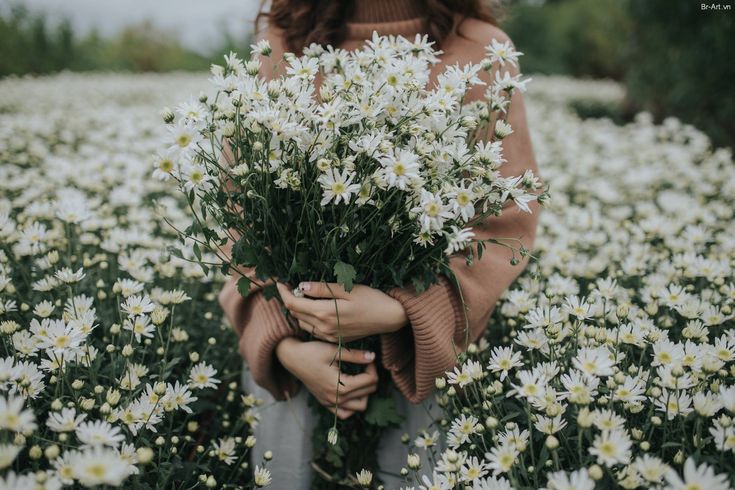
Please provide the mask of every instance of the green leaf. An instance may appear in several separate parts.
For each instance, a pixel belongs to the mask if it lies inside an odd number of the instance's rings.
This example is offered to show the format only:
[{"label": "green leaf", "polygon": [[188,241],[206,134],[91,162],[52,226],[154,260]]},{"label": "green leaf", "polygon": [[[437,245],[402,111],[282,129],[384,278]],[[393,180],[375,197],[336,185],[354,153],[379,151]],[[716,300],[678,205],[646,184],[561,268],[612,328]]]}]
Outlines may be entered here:
[{"label": "green leaf", "polygon": [[195,257],[196,255],[197,260],[201,261],[202,256],[201,251],[199,245],[195,243],[193,246],[193,250]]},{"label": "green leaf", "polygon": [[353,282],[356,276],[356,270],[352,265],[345,263],[341,261],[337,261],[334,266],[334,273],[337,278],[337,282],[343,286],[345,290],[349,292],[353,287]]},{"label": "green leaf", "polygon": [[266,300],[270,300],[276,297],[278,292],[277,289],[276,285],[271,283],[271,284],[266,285],[263,289],[263,294]]},{"label": "green leaf", "polygon": [[251,284],[251,280],[246,277],[242,277],[238,280],[237,285],[237,289],[240,294],[244,297],[247,297],[249,294],[249,289]]},{"label": "green leaf", "polygon": [[396,426],[402,422],[403,418],[397,411],[393,398],[389,397],[385,398],[381,398],[373,396],[370,399],[368,407],[365,413],[365,420],[370,424],[382,427],[387,427],[395,424]]}]

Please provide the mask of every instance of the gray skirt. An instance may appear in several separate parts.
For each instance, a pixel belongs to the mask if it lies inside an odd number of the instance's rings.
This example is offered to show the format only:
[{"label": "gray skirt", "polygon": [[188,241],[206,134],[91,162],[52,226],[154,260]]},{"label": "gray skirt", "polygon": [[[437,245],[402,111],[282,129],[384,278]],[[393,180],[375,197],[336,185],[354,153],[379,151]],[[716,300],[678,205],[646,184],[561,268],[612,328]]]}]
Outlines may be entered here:
[{"label": "gray skirt", "polygon": [[[259,421],[254,430],[257,443],[251,454],[251,465],[261,464],[264,451],[269,450],[273,452],[273,459],[268,465],[273,481],[270,487],[276,490],[309,490],[313,475],[311,464],[312,451],[311,436],[316,420],[308,403],[308,391],[302,387],[297,394],[289,400],[280,402],[275,400],[268,391],[257,385],[252,379],[248,366],[244,364],[242,381],[244,390],[265,402],[256,409]],[[400,475],[401,468],[405,467],[408,453],[407,446],[401,442],[401,436],[406,432],[413,440],[422,430],[429,430],[433,421],[439,418],[441,411],[431,396],[421,404],[412,404],[395,389],[393,394],[399,412],[405,417],[400,427],[388,429],[383,435],[378,448],[379,476],[385,484],[385,489],[397,489],[408,484]],[[422,473],[431,475],[431,468],[426,468],[427,460],[422,453]]]}]

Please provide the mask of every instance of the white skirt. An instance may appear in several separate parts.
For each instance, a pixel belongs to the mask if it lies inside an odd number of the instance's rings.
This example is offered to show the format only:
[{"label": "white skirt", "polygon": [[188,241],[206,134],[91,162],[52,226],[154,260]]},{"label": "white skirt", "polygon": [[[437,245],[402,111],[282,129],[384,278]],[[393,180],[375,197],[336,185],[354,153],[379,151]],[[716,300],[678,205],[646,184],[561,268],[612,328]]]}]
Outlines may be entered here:
[{"label": "white skirt", "polygon": [[[273,481],[270,487],[276,490],[309,490],[313,475],[311,464],[312,450],[311,437],[316,421],[308,402],[308,391],[302,387],[297,395],[286,401],[276,401],[268,391],[257,385],[252,379],[248,365],[244,364],[242,381],[244,390],[265,402],[256,409],[260,420],[254,430],[257,443],[251,454],[251,465],[261,464],[263,453],[267,450],[273,451],[273,459],[268,465]],[[378,449],[379,477],[385,484],[386,489],[398,489],[407,484],[400,474],[400,469],[406,466],[408,453],[406,445],[401,442],[401,436],[405,433],[414,438],[423,430],[435,431],[430,424],[441,415],[441,410],[435,402],[433,395],[422,403],[414,405],[394,389],[397,410],[405,417],[400,427],[388,429],[384,432]],[[422,473],[431,475],[431,468],[426,468],[427,460],[422,453]]]}]

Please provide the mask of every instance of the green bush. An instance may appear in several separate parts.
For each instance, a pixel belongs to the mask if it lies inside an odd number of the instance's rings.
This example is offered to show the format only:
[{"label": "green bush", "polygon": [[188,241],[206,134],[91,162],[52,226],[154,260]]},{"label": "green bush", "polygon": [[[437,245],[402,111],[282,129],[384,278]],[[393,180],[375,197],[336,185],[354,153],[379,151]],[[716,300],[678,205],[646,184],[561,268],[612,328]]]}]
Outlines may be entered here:
[{"label": "green bush", "polygon": [[673,115],[706,131],[717,145],[732,145],[735,140],[735,99],[732,92],[735,68],[731,58],[735,37],[735,11],[702,11],[700,2],[688,1],[648,0],[630,2],[629,13],[632,23],[630,64],[626,78],[629,99],[638,107],[649,110],[657,117]]},{"label": "green bush", "polygon": [[103,38],[94,31],[82,38],[76,35],[69,21],[50,22],[45,14],[33,12],[16,3],[0,13],[0,76],[51,73],[63,70],[83,71],[104,70],[143,72],[160,72],[176,70],[207,70],[213,61],[220,62],[222,54],[234,50],[246,55],[249,43],[245,26],[242,38],[225,34],[219,47],[207,56],[184,48],[175,36],[155,28],[149,21],[128,27],[111,39]]},{"label": "green bush", "polygon": [[585,77],[621,79],[624,75],[626,66],[626,43],[628,24],[624,0],[567,0],[541,3],[517,2],[510,5],[506,12],[506,18],[502,24],[518,48],[525,53],[522,63],[524,71],[551,74],[562,74]]}]

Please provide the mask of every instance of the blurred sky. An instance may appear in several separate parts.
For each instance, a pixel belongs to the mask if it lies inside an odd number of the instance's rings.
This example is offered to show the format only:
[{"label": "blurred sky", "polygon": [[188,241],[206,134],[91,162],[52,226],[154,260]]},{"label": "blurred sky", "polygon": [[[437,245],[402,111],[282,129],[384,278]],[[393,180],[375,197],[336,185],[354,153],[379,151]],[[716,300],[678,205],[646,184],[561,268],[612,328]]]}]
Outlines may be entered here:
[{"label": "blurred sky", "polygon": [[113,34],[125,26],[149,19],[162,28],[177,35],[185,45],[201,52],[206,52],[208,48],[215,47],[223,37],[222,28],[227,29],[237,37],[252,30],[252,22],[257,12],[260,0],[0,0],[0,5],[23,4],[34,10],[43,10],[53,18],[68,17],[81,33],[86,33],[96,27],[102,35]]}]

